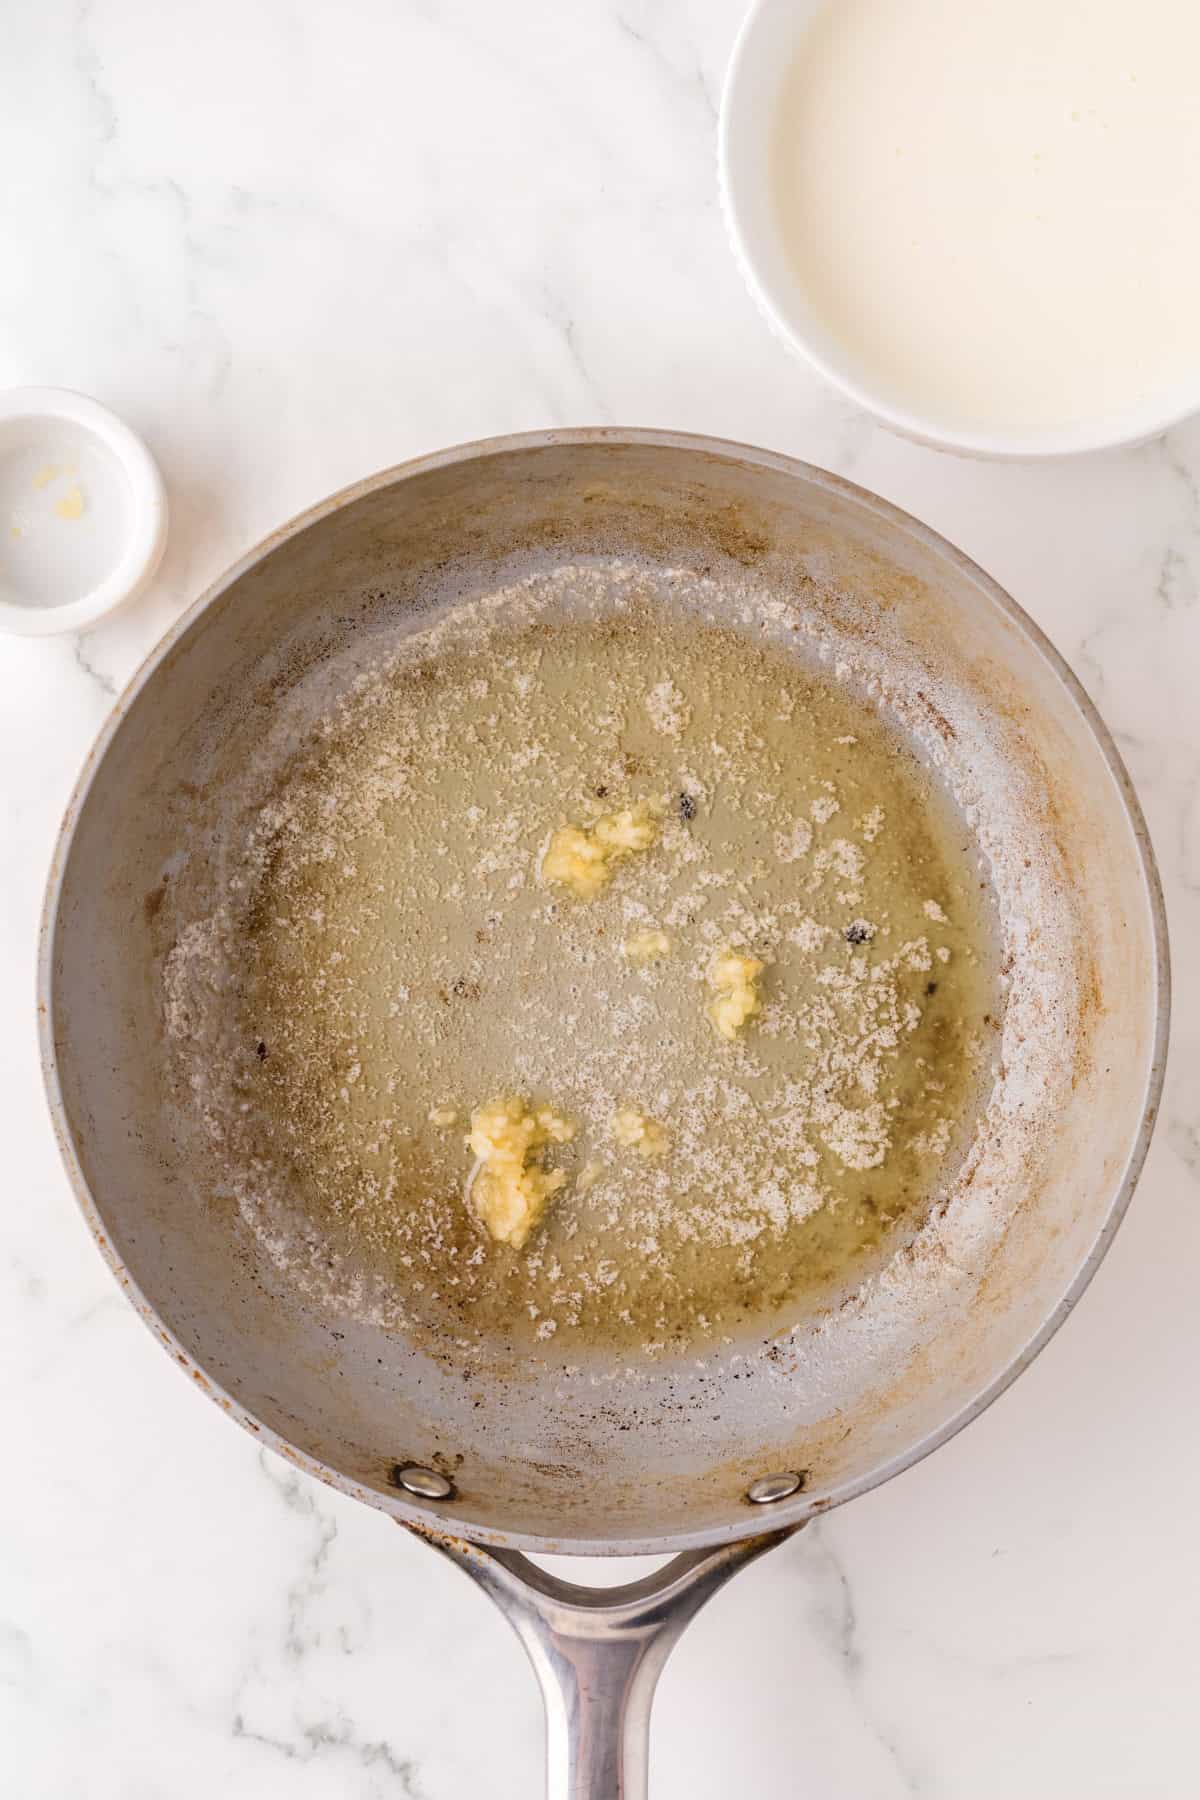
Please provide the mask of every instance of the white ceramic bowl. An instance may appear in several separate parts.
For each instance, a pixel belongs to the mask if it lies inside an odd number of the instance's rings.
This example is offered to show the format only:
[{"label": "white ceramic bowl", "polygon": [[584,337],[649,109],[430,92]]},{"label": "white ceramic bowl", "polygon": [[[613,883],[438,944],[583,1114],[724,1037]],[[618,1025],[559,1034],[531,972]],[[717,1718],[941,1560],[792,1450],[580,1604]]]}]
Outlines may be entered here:
[{"label": "white ceramic bowl", "polygon": [[144,589],[158,566],[166,541],[167,503],[161,476],[146,446],[121,420],[95,401],[65,389],[24,388],[0,394],[0,630],[21,635],[47,635],[84,630]]},{"label": "white ceramic bowl", "polygon": [[771,149],[782,87],[796,49],[814,16],[831,0],[755,0],[745,19],[734,48],[726,78],[719,124],[719,181],[726,224],[743,277],[771,327],[786,346],[809,363],[848,398],[900,434],[935,447],[983,457],[1043,457],[1092,452],[1150,440],[1200,410],[1200,391],[1181,394],[1178,404],[1117,422],[1109,416],[1094,424],[989,432],[903,409],[878,392],[809,303],[781,237],[773,200]]}]

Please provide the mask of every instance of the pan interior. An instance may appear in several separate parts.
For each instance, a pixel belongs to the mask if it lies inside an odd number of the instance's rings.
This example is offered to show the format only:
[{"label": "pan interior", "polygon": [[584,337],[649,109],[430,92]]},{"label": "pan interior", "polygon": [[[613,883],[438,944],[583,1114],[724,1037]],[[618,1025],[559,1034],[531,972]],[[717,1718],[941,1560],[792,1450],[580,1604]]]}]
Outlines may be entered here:
[{"label": "pan interior", "polygon": [[[54,945],[54,1033],[72,1142],[107,1236],[177,1343],[252,1421],[376,1504],[406,1510],[389,1480],[397,1462],[431,1462],[455,1477],[457,1523],[476,1534],[628,1549],[669,1533],[701,1540],[744,1529],[743,1486],[764,1468],[803,1467],[815,1502],[941,1426],[1021,1350],[1095,1242],[1136,1131],[1152,1035],[1153,929],[1129,818],[1073,695],[987,588],[919,530],[792,466],[635,440],[532,447],[434,467],[374,487],[273,549],[220,594],[142,688],[108,747],[71,844]],[[464,1199],[466,1115],[503,1089],[561,1108],[578,1129],[560,1156],[569,1184],[523,1252],[488,1244]],[[796,1087],[797,1027],[857,975],[890,993],[880,1020],[903,1038],[835,1119]],[[548,833],[643,800],[657,808],[659,842],[585,904],[537,880]],[[765,961],[764,1012],[741,1043],[719,1041],[705,1016],[705,968],[725,943]],[[670,1147],[654,1162],[613,1145],[611,1115],[624,1105],[663,1120]],[[643,966],[621,948],[649,927],[670,937],[668,956]],[[1104,1034],[1127,1045],[1121,1080]]]},{"label": "pan interior", "polygon": [[[1004,1007],[995,901],[969,825],[908,742],[866,698],[797,648],[791,617],[750,606],[751,626],[712,581],[599,559],[549,570],[445,608],[420,632],[375,631],[374,666],[328,664],[294,689],[244,782],[216,856],[222,882],[206,901],[184,876],[170,898],[191,917],[169,953],[163,980],[182,1120],[202,1094],[204,1130],[227,1172],[221,1187],[290,1281],[325,1306],[422,1339],[469,1367],[683,1354],[786,1332],[839,1302],[915,1236],[961,1172],[995,1076]],[[574,1133],[554,1154],[565,1186],[529,1243],[493,1244],[467,1197],[471,1109],[512,1095],[557,1109]],[[645,806],[656,840],[586,899],[538,877],[545,845],[558,827]],[[726,1039],[712,1025],[706,972],[726,949],[762,961],[763,1007],[740,1037]],[[630,1116],[653,1119],[647,1153],[613,1135]]]}]

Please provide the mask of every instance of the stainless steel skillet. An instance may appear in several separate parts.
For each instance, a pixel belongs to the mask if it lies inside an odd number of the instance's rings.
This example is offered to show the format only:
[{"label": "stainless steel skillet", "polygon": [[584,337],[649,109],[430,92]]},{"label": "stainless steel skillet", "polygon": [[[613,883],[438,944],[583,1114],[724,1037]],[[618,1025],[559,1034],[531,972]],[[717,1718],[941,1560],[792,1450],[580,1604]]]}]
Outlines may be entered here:
[{"label": "stainless steel skillet", "polygon": [[[371,479],[315,508],[244,559],[186,616],[133,681],[89,760],[66,817],[47,896],[41,966],[43,1049],[54,1123],[88,1223],[135,1306],[188,1373],[246,1428],[301,1467],[423,1533],[503,1605],[531,1655],[548,1701],[552,1795],[644,1795],[649,1698],[668,1648],[696,1609],[734,1570],[818,1514],[874,1486],[936,1447],[989,1403],[1041,1348],[1079,1297],[1114,1234],[1144,1157],[1161,1087],[1168,1009],[1167,947],[1160,889],[1142,817],[1113,743],[1072,675],[1031,622],[984,574],[925,527],[833,476],[763,451],[669,433],[592,430],[488,441],[431,456]],[[1010,1047],[1023,1075],[997,1155],[1023,1133],[1019,1195],[965,1194],[971,1232],[943,1231],[937,1263],[911,1258],[887,1290],[792,1334],[761,1334],[728,1356],[620,1367],[506,1364],[501,1347],[486,1376],[465,1380],[452,1355],[321,1308],[290,1285],[217,1195],[220,1186],[163,1083],[161,965],[217,861],[227,793],[293,684],[381,625],[408,623],[437,596],[580,555],[641,559],[746,591],[806,596],[885,688],[891,679],[914,727],[969,788],[978,830],[998,845],[1029,844],[1013,875],[1010,1018],[1027,1022]],[[660,1573],[625,1589],[590,1592],[545,1577],[522,1553],[677,1553]],[[1027,975],[1049,952],[1035,895],[1037,868],[1069,909],[1071,929],[1052,949],[1074,1001],[1060,1032]],[[1032,1128],[1052,1093],[1052,1127]]]}]

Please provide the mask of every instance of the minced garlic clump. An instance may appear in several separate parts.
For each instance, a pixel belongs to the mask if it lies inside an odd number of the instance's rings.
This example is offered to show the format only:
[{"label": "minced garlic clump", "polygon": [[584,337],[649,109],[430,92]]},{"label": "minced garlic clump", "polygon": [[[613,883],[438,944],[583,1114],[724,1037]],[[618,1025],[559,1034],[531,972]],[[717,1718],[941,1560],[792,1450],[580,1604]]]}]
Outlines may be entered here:
[{"label": "minced garlic clump", "polygon": [[543,880],[565,885],[580,899],[591,899],[601,892],[611,878],[613,865],[632,854],[650,848],[658,838],[659,825],[650,806],[643,801],[633,806],[599,818],[587,829],[571,826],[562,827],[552,835],[541,866]]},{"label": "minced garlic clump", "polygon": [[575,1125],[547,1106],[530,1111],[523,1100],[507,1095],[474,1109],[467,1143],[478,1159],[469,1188],[470,1203],[493,1239],[520,1249],[543,1215],[550,1200],[567,1182],[567,1173],[528,1165],[532,1155],[547,1144],[569,1142],[575,1135]]},{"label": "minced garlic clump", "polygon": [[763,962],[755,958],[741,955],[727,947],[714,957],[708,968],[706,978],[714,996],[707,1006],[707,1015],[717,1032],[729,1041],[734,1040],[750,1018],[761,1010],[762,1001],[756,983],[764,968]]},{"label": "minced garlic clump", "polygon": [[625,940],[622,946],[623,953],[629,960],[643,963],[657,960],[670,954],[672,945],[669,935],[661,929],[647,928],[635,933]]},{"label": "minced garlic clump", "polygon": [[668,1148],[670,1140],[668,1131],[661,1123],[631,1108],[621,1108],[614,1113],[610,1127],[612,1136],[622,1147],[634,1149],[642,1157],[653,1158],[664,1154]]}]

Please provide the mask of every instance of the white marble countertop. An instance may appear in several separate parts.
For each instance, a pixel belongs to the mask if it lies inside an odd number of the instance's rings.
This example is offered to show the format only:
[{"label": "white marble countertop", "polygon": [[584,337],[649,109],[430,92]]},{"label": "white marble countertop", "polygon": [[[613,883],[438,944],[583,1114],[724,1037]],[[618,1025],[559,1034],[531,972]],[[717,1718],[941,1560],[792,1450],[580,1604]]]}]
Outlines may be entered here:
[{"label": "white marble countertop", "polygon": [[758,319],[725,249],[714,191],[714,110],[740,0],[619,0],[553,7],[534,0],[208,0],[47,0],[8,10],[0,84],[0,384],[64,384],[96,394],[143,432],[163,465],[174,521],[166,562],[150,597],[84,640],[0,641],[0,1008],[5,1168],[0,1307],[7,1457],[0,1493],[0,1724],[6,1791],[25,1800],[200,1800],[216,1792],[275,1800],[521,1800],[538,1791],[541,1723],[534,1682],[505,1624],[463,1579],[384,1520],[265,1455],[183,1382],[116,1290],[76,1213],[42,1105],[31,996],[36,913],[52,838],[75,771],[121,685],[162,630],[222,567],[286,517],[360,474],[454,440],[551,424],[655,424],[752,440],[835,468],[930,521],[998,576],[1073,662],[1116,733],[1146,805],[1167,888],[1176,957],[1176,1026],[1167,1105],[1134,1207],[1084,1303],[1038,1362],[988,1414],[928,1462],[809,1531],[735,1582],[685,1636],[662,1681],[653,1734],[653,1800],[716,1800],[746,1792],[867,1800],[1191,1796],[1200,1782],[1196,1385],[1200,1369],[1200,423],[1136,452],[1049,467],[988,465],[931,454],[879,432],[786,358]]}]

